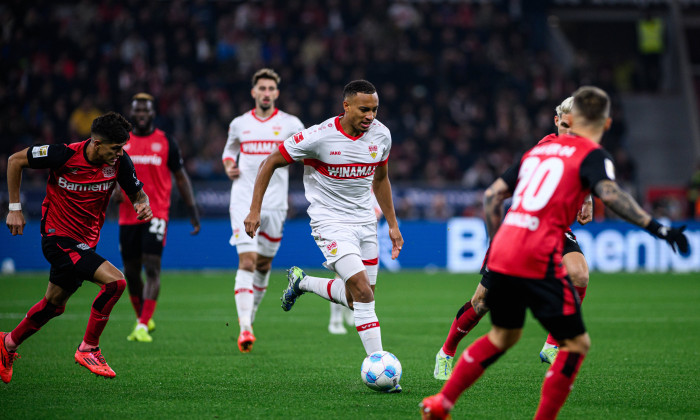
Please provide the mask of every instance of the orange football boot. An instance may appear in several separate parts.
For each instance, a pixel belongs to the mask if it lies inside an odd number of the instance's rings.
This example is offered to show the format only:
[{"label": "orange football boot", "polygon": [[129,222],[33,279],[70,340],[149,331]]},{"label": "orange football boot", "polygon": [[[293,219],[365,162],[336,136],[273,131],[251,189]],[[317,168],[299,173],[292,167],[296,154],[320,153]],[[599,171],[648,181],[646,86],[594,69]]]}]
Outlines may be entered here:
[{"label": "orange football boot", "polygon": [[255,336],[249,331],[242,331],[238,338],[238,346],[240,351],[244,353],[248,353],[252,350],[253,344],[256,340]]},{"label": "orange football boot", "polygon": [[75,362],[83,366],[95,374],[107,378],[113,378],[117,375],[109,366],[101,353],[99,347],[91,351],[84,351],[76,350],[75,357]]}]

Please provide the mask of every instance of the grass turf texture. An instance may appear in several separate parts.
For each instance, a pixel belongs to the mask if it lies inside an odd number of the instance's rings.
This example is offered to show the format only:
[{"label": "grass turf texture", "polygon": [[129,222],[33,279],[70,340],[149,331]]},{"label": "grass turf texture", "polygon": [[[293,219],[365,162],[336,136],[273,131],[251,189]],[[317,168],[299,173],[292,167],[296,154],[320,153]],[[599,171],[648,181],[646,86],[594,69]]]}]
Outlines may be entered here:
[{"label": "grass turf texture", "polygon": [[[381,272],[377,294],[377,313],[381,323],[384,348],[396,354],[403,365],[403,394],[378,394],[365,387],[358,376],[365,352],[355,331],[341,337],[327,333],[328,303],[313,294],[303,295],[288,314],[279,309],[279,298],[287,280],[282,272],[275,272],[255,323],[257,341],[251,354],[240,354],[235,343],[238,333],[233,292],[234,273],[165,272],[162,279],[162,289],[154,319],[157,324],[153,343],[129,343],[126,339],[136,320],[126,292],[115,308],[100,343],[104,355],[118,376],[113,380],[98,378],[73,362],[73,354],[84,333],[90,306],[98,289],[87,281],[69,301],[65,314],[53,320],[20,347],[21,359],[15,362],[14,377],[9,385],[0,384],[3,418],[270,418],[401,419],[420,418],[417,406],[423,397],[439,392],[442,383],[433,379],[434,356],[444,339],[456,311],[473,292],[479,276],[413,272],[394,274]],[[593,274],[583,310],[593,345],[560,419],[657,419],[700,418],[700,283],[696,275],[650,274]],[[454,418],[531,419],[537,406],[541,383],[548,365],[540,364],[538,354],[546,335],[534,319],[528,318],[522,340],[485,373],[479,382],[464,394],[453,411]],[[46,290],[47,274],[0,276],[0,331],[10,331]],[[485,318],[461,344],[458,353],[489,329],[490,321]]]}]

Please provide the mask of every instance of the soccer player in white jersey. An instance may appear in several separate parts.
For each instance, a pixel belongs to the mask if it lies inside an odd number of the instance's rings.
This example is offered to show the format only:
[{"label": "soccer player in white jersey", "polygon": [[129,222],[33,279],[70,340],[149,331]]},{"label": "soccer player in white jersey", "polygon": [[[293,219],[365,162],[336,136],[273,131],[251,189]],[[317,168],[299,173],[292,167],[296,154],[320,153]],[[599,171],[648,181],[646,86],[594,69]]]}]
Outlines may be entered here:
[{"label": "soccer player in white jersey", "polygon": [[376,120],[379,101],[375,87],[366,80],[356,80],[346,85],[343,94],[344,113],[302,131],[289,138],[261,164],[255,183],[250,211],[244,222],[246,233],[252,238],[261,224],[261,207],[266,189],[275,170],[302,159],[305,166],[304,183],[313,237],[326,259],[325,266],[338,274],[343,281],[308,276],[298,267],[289,268],[289,285],[282,298],[282,308],[289,311],[297,298],[305,292],[312,292],[330,301],[335,301],[353,309],[355,325],[367,354],[382,350],[381,334],[374,306],[374,295],[372,287],[376,282],[378,265],[377,224],[371,196],[372,189],[386,219],[392,244],[392,258],[397,258],[404,244],[395,214],[388,174],[388,158],[391,146],[391,136],[388,128]]},{"label": "soccer player in white jersey", "polygon": [[[349,308],[340,304],[330,301],[330,316],[328,330],[331,334],[338,335],[348,334],[344,324],[354,325],[354,318],[353,311]],[[378,223],[382,217],[382,211],[373,193],[372,194],[372,200],[376,218]],[[336,272],[335,280],[340,282],[342,280]],[[374,285],[372,285],[372,290],[374,293]]]},{"label": "soccer player in white jersey", "polygon": [[257,309],[265,293],[269,280],[271,262],[279,248],[288,206],[288,171],[284,168],[271,175],[270,186],[262,200],[261,227],[258,237],[254,239],[245,234],[243,222],[251,202],[255,178],[261,162],[287,138],[305,128],[299,119],[276,108],[275,101],[279,95],[280,76],[271,69],[262,68],[253,75],[251,95],[255,102],[255,108],[236,118],[230,123],[227,142],[222,157],[227,175],[233,181],[230,203],[230,214],[233,233],[229,243],[237,248],[239,263],[235,281],[235,297],[240,329],[238,340],[239,351],[246,353],[250,352],[255,341],[252,326]]}]

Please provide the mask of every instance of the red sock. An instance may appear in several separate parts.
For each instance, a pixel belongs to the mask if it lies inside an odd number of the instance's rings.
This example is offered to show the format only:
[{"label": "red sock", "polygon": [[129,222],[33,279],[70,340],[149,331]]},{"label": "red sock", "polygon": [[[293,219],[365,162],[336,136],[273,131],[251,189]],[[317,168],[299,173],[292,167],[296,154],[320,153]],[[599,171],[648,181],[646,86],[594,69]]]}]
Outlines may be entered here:
[{"label": "red sock", "polygon": [[579,353],[572,353],[560,350],[553,364],[547,372],[542,388],[542,392],[539,406],[534,418],[536,420],[556,419],[558,413],[565,402],[571,390],[574,381],[585,356]]},{"label": "red sock", "polygon": [[475,312],[470,301],[468,301],[458,312],[452,324],[445,342],[442,348],[446,355],[455,356],[457,347],[462,338],[467,335],[472,328],[478,324],[482,316]]},{"label": "red sock", "polygon": [[51,319],[63,313],[65,309],[65,306],[57,306],[52,304],[43,298],[30,309],[19,324],[11,333],[11,340],[18,346],[25,340],[36,332]]},{"label": "red sock", "polygon": [[136,313],[137,318],[140,317],[142,309],[143,304],[142,300],[140,296],[130,295],[130,300],[134,309]]},{"label": "red sock", "polygon": [[[574,286],[579,296],[580,300],[581,304],[586,294],[587,286],[580,287],[578,286]],[[553,345],[558,347],[559,343],[549,334],[547,337],[546,342],[548,344]]]},{"label": "red sock", "polygon": [[119,280],[101,286],[102,291],[98,294],[93,303],[84,338],[85,343],[96,348],[99,344],[99,338],[103,331],[109,318],[110,313],[122,294],[126,286],[126,282],[123,278]]},{"label": "red sock", "polygon": [[504,352],[491,343],[488,336],[484,335],[473,343],[463,352],[454,369],[450,378],[444,386],[441,392],[448,401],[454,405],[463,391],[469,387],[482,375],[486,368],[496,361]]},{"label": "red sock", "polygon": [[152,317],[156,306],[156,300],[148,299],[144,299],[143,306],[139,319],[139,323],[147,324]]}]

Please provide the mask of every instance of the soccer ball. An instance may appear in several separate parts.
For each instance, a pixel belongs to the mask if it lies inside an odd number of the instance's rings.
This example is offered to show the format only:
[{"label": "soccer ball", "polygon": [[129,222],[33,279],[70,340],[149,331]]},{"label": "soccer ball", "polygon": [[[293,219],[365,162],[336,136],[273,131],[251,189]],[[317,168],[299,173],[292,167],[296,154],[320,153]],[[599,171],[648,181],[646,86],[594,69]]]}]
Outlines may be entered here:
[{"label": "soccer ball", "polygon": [[379,351],[368,355],[363,361],[361,369],[361,376],[362,380],[370,389],[381,392],[387,391],[392,389],[399,384],[402,374],[402,367],[400,362],[395,355],[386,351]]}]

